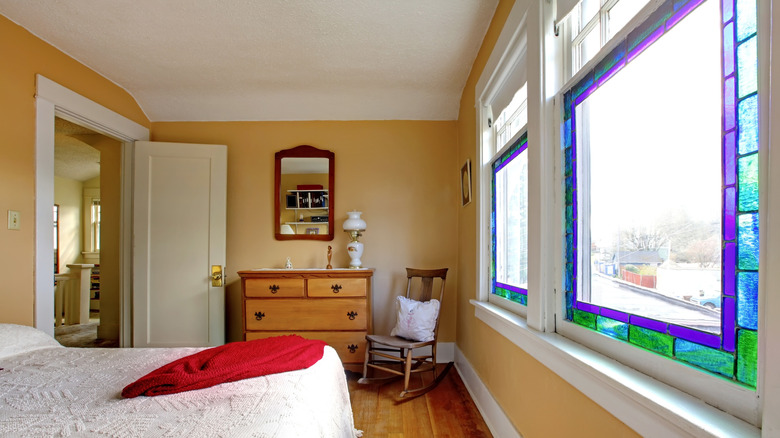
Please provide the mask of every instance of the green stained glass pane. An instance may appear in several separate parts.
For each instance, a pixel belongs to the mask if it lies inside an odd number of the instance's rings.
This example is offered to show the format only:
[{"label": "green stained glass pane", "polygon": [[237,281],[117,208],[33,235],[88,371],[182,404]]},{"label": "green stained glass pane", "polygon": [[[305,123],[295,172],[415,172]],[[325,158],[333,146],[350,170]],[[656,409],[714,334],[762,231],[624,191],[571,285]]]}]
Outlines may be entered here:
[{"label": "green stained glass pane", "polygon": [[739,129],[738,142],[738,151],[741,156],[758,150],[758,99],[756,94],[743,100],[738,103],[737,113]]},{"label": "green stained glass pane", "polygon": [[666,334],[636,326],[631,326],[629,332],[629,341],[634,344],[641,347],[658,353],[670,357],[673,355],[673,346],[674,338]]},{"label": "green stained glass pane", "polygon": [[757,31],[757,17],[756,0],[737,0],[736,5],[737,19],[736,17],[737,31],[737,40],[741,41],[749,37]]},{"label": "green stained glass pane", "polygon": [[757,332],[748,330],[739,330],[737,336],[737,358],[736,362],[737,366],[736,376],[739,381],[751,387],[755,388],[757,379]]},{"label": "green stained glass pane", "polygon": [[623,322],[601,316],[596,317],[596,329],[600,332],[605,334],[611,337],[626,341],[628,340],[628,324]]},{"label": "green stained glass pane", "polygon": [[738,161],[738,174],[739,186],[738,207],[740,212],[754,211],[758,209],[758,205],[759,201],[758,196],[758,153],[740,158]]},{"label": "green stained glass pane", "polygon": [[734,376],[734,369],[735,359],[733,355],[725,352],[678,338],[675,341],[675,355],[677,359],[702,368],[707,370],[730,378]]},{"label": "green stained glass pane", "polygon": [[566,178],[565,189],[565,199],[566,205],[572,205],[573,203],[573,177],[568,177]]},{"label": "green stained glass pane", "polygon": [[755,36],[742,44],[737,49],[737,61],[738,83],[738,97],[742,98],[752,93],[757,91],[757,37]]},{"label": "green stained glass pane", "polygon": [[738,246],[738,268],[744,270],[758,270],[759,246],[759,233],[758,214],[756,213],[738,215],[738,226],[737,240]]},{"label": "green stained glass pane", "polygon": [[573,321],[577,324],[592,329],[596,329],[596,315],[588,312],[585,312],[575,309],[573,311]]}]

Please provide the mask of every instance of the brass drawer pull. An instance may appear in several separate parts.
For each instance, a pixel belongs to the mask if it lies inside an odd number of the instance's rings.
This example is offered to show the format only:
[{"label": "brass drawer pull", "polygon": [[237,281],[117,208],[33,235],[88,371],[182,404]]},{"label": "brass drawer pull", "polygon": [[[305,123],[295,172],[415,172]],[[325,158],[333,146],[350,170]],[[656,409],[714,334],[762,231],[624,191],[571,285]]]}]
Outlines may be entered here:
[{"label": "brass drawer pull", "polygon": [[269,290],[270,290],[272,294],[276,294],[280,288],[280,286],[275,284],[269,286]]},{"label": "brass drawer pull", "polygon": [[347,313],[347,317],[348,316],[350,320],[355,320],[356,316],[358,316],[358,313],[354,311],[351,311]]},{"label": "brass drawer pull", "polygon": [[350,353],[355,353],[358,348],[358,346],[353,344],[350,344],[350,345],[346,347],[349,349]]},{"label": "brass drawer pull", "polygon": [[342,286],[337,284],[335,284],[331,286],[331,288],[333,291],[333,293],[339,293],[342,288]]},{"label": "brass drawer pull", "polygon": [[265,314],[262,312],[259,311],[254,313],[256,320],[260,321],[261,320],[265,317]]}]

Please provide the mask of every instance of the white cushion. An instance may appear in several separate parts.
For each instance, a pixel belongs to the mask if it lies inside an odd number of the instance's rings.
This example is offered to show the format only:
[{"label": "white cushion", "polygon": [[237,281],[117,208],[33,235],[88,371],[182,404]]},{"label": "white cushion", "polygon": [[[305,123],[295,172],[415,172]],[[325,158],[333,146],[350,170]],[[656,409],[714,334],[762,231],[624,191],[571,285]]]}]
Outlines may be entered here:
[{"label": "white cushion", "polygon": [[436,326],[436,322],[440,307],[439,301],[434,299],[426,302],[415,301],[399,295],[397,298],[397,323],[391,332],[391,336],[397,336],[416,341],[423,342],[432,341],[434,338],[434,331]]},{"label": "white cushion", "polygon": [[0,358],[2,358],[43,348],[58,347],[64,348],[56,340],[47,334],[35,328],[28,326],[12,324],[0,324]]}]

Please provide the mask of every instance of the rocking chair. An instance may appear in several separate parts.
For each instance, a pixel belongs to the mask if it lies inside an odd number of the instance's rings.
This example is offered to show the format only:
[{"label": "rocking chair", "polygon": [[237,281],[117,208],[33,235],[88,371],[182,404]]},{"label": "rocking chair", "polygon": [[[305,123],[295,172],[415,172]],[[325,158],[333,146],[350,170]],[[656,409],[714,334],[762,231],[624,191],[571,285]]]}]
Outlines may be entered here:
[{"label": "rocking chair", "polygon": [[[429,270],[407,268],[407,278],[406,301],[399,297],[399,320],[403,316],[404,330],[399,329],[402,325],[400,321],[390,336],[374,335],[366,335],[367,345],[362,378],[357,381],[361,384],[365,384],[404,377],[404,388],[400,395],[401,399],[407,395],[421,395],[433,389],[443,378],[452,366],[451,361],[438,376],[436,366],[436,353],[439,317],[445,288],[446,275],[449,268]],[[433,381],[414,389],[409,389],[411,373],[433,372]],[[369,368],[384,371],[391,376],[368,377]],[[424,352],[415,357],[413,351],[424,347],[430,347],[430,354]],[[421,322],[419,331],[415,331],[416,327],[411,327],[413,334],[409,334],[409,324],[414,325],[416,320]],[[439,292],[434,296],[434,282],[436,278],[440,278],[440,287],[435,289]],[[413,284],[420,284],[417,293],[412,294]],[[416,309],[404,314],[404,310]],[[435,307],[436,311],[431,310],[431,306]]]}]

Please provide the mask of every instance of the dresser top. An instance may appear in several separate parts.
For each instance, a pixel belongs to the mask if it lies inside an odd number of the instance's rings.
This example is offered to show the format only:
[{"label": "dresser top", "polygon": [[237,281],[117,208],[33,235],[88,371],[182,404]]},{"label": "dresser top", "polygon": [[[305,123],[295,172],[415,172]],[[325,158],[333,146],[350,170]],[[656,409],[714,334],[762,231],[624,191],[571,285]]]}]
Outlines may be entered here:
[{"label": "dresser top", "polygon": [[341,268],[327,269],[314,268],[310,269],[257,269],[238,271],[240,277],[307,277],[367,277],[372,276],[374,270],[370,268],[361,268],[357,269]]}]

